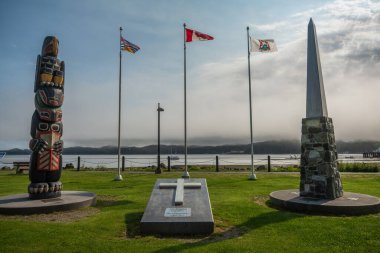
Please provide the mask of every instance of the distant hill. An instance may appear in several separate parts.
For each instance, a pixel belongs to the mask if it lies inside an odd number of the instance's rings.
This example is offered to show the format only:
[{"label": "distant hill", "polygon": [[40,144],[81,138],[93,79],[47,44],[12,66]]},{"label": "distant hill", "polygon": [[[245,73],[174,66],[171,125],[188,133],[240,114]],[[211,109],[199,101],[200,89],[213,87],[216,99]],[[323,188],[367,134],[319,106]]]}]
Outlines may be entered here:
[{"label": "distant hill", "polygon": [[2,150],[0,151],[6,152],[7,155],[24,155],[31,154],[31,151],[28,149],[23,149],[13,148],[15,149],[6,150]]},{"label": "distant hill", "polygon": [[379,148],[380,146],[380,141],[355,141],[351,142],[337,141],[336,145],[337,145],[338,154],[339,153],[350,153],[354,154],[357,153],[370,152],[375,150]]},{"label": "distant hill", "polygon": [[[296,140],[284,140],[280,141],[270,141],[258,142],[254,144],[254,152],[257,154],[298,154],[300,151],[300,142]],[[230,145],[208,146],[188,146],[188,154],[250,154],[250,144],[245,145]],[[375,150],[380,147],[380,141],[352,141],[354,142],[337,141],[337,147],[338,153],[361,153]],[[105,146],[96,148],[90,147],[71,147],[65,148],[63,153],[67,155],[76,155],[105,154],[103,155],[112,154],[117,154],[117,147],[113,146]],[[149,145],[142,147],[121,147],[121,154],[156,154],[157,150],[157,145]],[[180,145],[161,145],[161,155],[170,154],[184,154],[184,147]],[[4,150],[9,155],[26,155],[32,152],[28,149],[12,149],[8,150]]]}]

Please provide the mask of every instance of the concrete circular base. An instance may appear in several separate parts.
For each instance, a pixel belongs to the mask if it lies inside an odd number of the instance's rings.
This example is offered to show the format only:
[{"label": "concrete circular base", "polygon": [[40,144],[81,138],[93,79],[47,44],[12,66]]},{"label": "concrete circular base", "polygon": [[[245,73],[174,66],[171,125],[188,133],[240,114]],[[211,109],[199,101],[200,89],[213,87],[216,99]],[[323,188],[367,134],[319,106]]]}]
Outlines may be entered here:
[{"label": "concrete circular base", "polygon": [[343,215],[361,215],[380,212],[380,199],[376,197],[368,195],[348,192],[344,192],[343,196],[334,200],[324,199],[319,199],[299,196],[299,189],[290,189],[288,190],[283,190],[272,192],[270,195],[270,203],[276,206],[293,211],[311,213]]},{"label": "concrete circular base", "polygon": [[33,200],[29,199],[28,194],[19,194],[2,197],[0,197],[0,214],[15,215],[23,215],[44,213],[48,213],[60,211],[64,211],[76,209],[93,205],[96,203],[96,194],[88,192],[78,191],[62,191],[60,197],[47,199],[43,199]]}]

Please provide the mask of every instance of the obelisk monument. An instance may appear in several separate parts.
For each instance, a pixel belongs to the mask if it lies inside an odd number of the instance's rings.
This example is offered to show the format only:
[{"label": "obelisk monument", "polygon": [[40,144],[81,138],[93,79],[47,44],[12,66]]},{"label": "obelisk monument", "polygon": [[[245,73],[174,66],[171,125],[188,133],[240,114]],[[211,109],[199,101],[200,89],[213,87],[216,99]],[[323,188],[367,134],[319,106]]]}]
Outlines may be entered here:
[{"label": "obelisk monument", "polygon": [[301,170],[300,195],[306,197],[333,199],[343,196],[343,190],[339,172],[337,166],[337,156],[333,124],[332,119],[328,117],[321,65],[317,39],[316,28],[311,18],[308,27],[307,62],[307,87],[306,118],[302,119],[301,158]]},{"label": "obelisk monument", "polygon": [[301,176],[299,192],[295,189],[280,190],[269,193],[270,203],[274,206],[298,212],[311,213],[341,215],[360,215],[380,212],[380,199],[376,197],[368,195],[343,191],[340,175],[337,166],[337,156],[333,124],[332,119],[328,117],[327,107],[320,61],[316,31],[313,21],[311,18],[308,27],[307,60],[307,89],[306,116],[302,121],[301,156]]}]

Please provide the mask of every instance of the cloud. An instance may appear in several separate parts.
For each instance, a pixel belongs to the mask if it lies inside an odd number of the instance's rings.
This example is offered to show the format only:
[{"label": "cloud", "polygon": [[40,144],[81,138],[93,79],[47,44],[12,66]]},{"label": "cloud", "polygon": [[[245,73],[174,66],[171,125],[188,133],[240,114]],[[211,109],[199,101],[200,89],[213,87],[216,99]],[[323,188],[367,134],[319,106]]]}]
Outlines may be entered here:
[{"label": "cloud", "polygon": [[[253,54],[251,59],[253,104],[253,132],[255,141],[274,139],[300,139],[301,120],[306,110],[306,61],[307,29],[309,18],[313,17],[316,26],[329,114],[334,120],[336,137],[343,140],[366,139],[380,139],[380,119],[377,112],[380,107],[379,93],[380,89],[380,3],[372,1],[343,1],[337,0],[312,9],[290,14],[282,20],[262,25],[251,24],[253,32],[276,40],[279,52],[271,54]],[[127,61],[123,77],[122,128],[123,145],[144,145],[156,142],[157,117],[156,106],[159,101],[166,110],[162,113],[161,138],[163,143],[183,144],[183,81],[182,64],[173,64],[182,62],[182,45],[162,43],[160,34],[171,38],[173,31],[165,27],[165,16],[152,8],[145,18],[152,16],[151,20],[141,21],[138,11],[128,10],[138,30],[151,35],[155,45],[139,44],[143,49],[135,58],[124,57]],[[239,50],[226,50],[215,58],[216,48],[194,45],[192,52],[197,51],[202,61],[189,56],[187,87],[188,131],[189,145],[204,144],[249,143],[249,115],[247,61],[246,55],[238,55]],[[93,43],[99,47],[99,53],[82,54],[77,40],[69,42],[78,53],[67,59],[67,87],[65,91],[64,118],[64,138],[66,146],[83,145],[94,146],[115,145],[117,138],[117,119],[118,97],[117,62],[107,61],[110,57],[100,50],[104,45]],[[22,89],[21,83],[30,83],[35,70],[21,61],[9,63],[4,75],[13,68],[30,70],[27,77],[9,80],[13,87],[20,87],[17,92],[4,85],[0,94],[0,100],[10,108],[9,112],[3,108],[0,124],[0,148],[11,147],[10,143],[27,144],[33,101],[31,90]],[[240,40],[245,38],[232,31],[235,36],[229,37],[223,26],[222,30],[214,29],[222,33],[230,48],[231,44],[241,46]],[[80,58],[90,57],[91,63],[84,66]],[[169,24],[173,25],[181,14],[176,13],[176,19],[171,18]],[[215,23],[205,24],[209,31]],[[158,23],[160,27],[150,25],[152,20]],[[217,44],[218,33],[214,44],[221,48],[222,44]],[[137,9],[143,9],[145,5],[141,4]],[[109,27],[103,23],[102,30]],[[13,98],[18,98],[16,105]],[[167,7],[159,5],[162,10]],[[163,51],[166,58],[162,59]]]},{"label": "cloud", "polygon": [[[251,64],[252,71],[254,134],[257,141],[266,138],[299,138],[301,118],[305,116],[306,80],[306,45],[307,25],[311,14],[316,25],[329,112],[335,123],[337,139],[353,140],[358,139],[380,139],[380,121],[373,108],[380,108],[378,93],[380,89],[379,75],[380,57],[380,18],[380,4],[372,1],[336,1],[312,11],[302,12],[292,15],[289,19],[276,23],[254,26],[259,32],[272,33],[277,41],[287,41],[279,45],[279,53],[260,55],[254,54]],[[238,138],[247,137],[249,132],[247,58],[237,58],[221,62],[208,63],[198,68],[195,72],[197,85],[194,93],[197,100],[194,111],[209,110],[209,113],[201,114],[194,119],[196,126],[203,125],[198,134],[218,134],[222,136],[234,135]]]}]

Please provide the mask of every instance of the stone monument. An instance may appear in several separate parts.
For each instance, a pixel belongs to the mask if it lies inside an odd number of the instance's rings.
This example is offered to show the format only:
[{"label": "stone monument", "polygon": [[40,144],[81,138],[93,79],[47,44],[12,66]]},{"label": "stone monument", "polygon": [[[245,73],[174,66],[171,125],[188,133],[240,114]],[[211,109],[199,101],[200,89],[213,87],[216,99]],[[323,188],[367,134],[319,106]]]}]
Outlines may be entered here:
[{"label": "stone monument", "polygon": [[380,199],[372,196],[357,193],[343,192],[343,188],[337,163],[337,156],[333,124],[332,119],[328,117],[327,107],[320,61],[316,31],[315,26],[311,18],[308,27],[307,60],[307,87],[306,118],[302,119],[301,156],[301,166],[300,185],[299,190],[295,189],[276,191],[270,194],[270,204],[294,211],[335,214],[358,215],[362,214],[375,213],[380,211]]},{"label": "stone monument", "polygon": [[32,118],[31,131],[31,139],[29,145],[32,152],[30,162],[29,178],[31,182],[28,187],[29,197],[32,199],[42,199],[58,197],[61,195],[62,184],[59,180],[61,175],[62,167],[62,156],[63,142],[61,138],[63,130],[61,107],[64,99],[64,79],[65,63],[57,58],[59,42],[57,38],[53,36],[47,36],[43,43],[41,55],[38,55],[37,60],[34,89],[35,95],[35,111]]},{"label": "stone monument", "polygon": [[96,196],[94,193],[78,191],[62,191],[62,185],[60,181],[62,166],[62,158],[63,142],[61,138],[63,130],[61,108],[64,98],[64,82],[65,64],[57,58],[59,42],[57,38],[53,36],[47,36],[43,43],[41,55],[38,55],[36,68],[34,88],[35,96],[35,110],[32,118],[31,129],[30,133],[32,138],[29,144],[31,150],[33,151],[30,158],[29,178],[31,182],[28,187],[28,194],[18,194],[4,197],[0,197],[0,214],[8,214],[12,215],[19,214],[23,215],[27,214],[46,213],[71,210],[96,204]]},{"label": "stone monument", "polygon": [[343,196],[343,190],[339,172],[337,166],[337,156],[334,132],[334,128],[332,120],[328,115],[321,67],[315,26],[311,18],[308,27],[307,62],[307,89],[306,112],[306,118],[302,119],[301,156],[301,171],[300,194],[302,196],[331,199],[337,198]]},{"label": "stone monument", "polygon": [[209,197],[206,180],[204,179],[158,179],[153,189],[151,196],[140,223],[141,231],[144,234],[177,235],[186,235],[211,234],[214,229],[214,222]]}]

